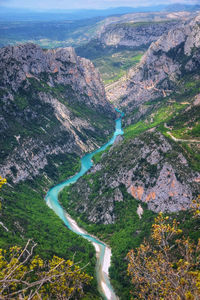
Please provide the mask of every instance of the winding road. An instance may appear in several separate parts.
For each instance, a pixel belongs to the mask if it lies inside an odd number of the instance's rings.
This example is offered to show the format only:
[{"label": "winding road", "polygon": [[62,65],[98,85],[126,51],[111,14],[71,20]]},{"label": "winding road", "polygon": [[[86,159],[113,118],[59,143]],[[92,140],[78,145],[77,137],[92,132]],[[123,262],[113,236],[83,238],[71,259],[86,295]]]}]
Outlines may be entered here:
[{"label": "winding road", "polygon": [[115,140],[118,135],[123,135],[121,121],[124,114],[116,108],[116,111],[122,115],[116,120],[115,131],[112,138],[108,142],[98,149],[90,153],[85,155],[81,160],[81,170],[76,174],[72,177],[50,189],[45,197],[45,200],[47,204],[60,218],[69,229],[91,242],[95,248],[96,252],[97,261],[96,266],[96,270],[98,286],[99,291],[104,299],[109,300],[118,300],[118,298],[115,294],[114,290],[111,285],[109,277],[109,269],[111,261],[111,249],[104,243],[99,240],[95,237],[89,234],[83,229],[78,226],[75,220],[73,220],[67,212],[63,209],[58,200],[58,195],[63,188],[69,185],[74,183],[82,176],[93,166],[92,159],[95,154],[105,150],[109,146],[113,144]]},{"label": "winding road", "polygon": [[200,143],[200,140],[192,139],[180,139],[173,136],[171,132],[168,131],[167,134],[169,134],[172,139],[177,142],[181,142],[194,143]]}]

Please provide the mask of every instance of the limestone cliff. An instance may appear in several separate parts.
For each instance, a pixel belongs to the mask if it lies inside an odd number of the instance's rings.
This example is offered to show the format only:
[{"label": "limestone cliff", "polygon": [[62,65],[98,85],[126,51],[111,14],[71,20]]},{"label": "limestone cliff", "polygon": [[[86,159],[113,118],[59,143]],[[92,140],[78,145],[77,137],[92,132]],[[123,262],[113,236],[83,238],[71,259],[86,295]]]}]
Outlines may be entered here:
[{"label": "limestone cliff", "polygon": [[105,27],[100,36],[99,39],[101,43],[107,46],[114,46],[118,47],[122,46],[134,48],[141,48],[142,46],[146,47],[149,46],[152,42],[157,40],[160,36],[174,27],[179,23],[175,21],[173,22],[169,22],[164,22],[134,22],[114,24]]},{"label": "limestone cliff", "polygon": [[[88,60],[77,56],[73,48],[70,47],[66,48],[60,48],[52,50],[42,50],[39,46],[32,44],[26,44],[13,47],[10,46],[0,49],[0,53],[1,59],[0,64],[1,80],[0,85],[1,89],[5,89],[13,92],[17,92],[21,88],[30,86],[30,77],[38,81],[42,80],[50,87],[54,87],[57,85],[63,85],[67,87],[70,85],[72,90],[76,97],[76,100],[86,104],[87,106],[94,107],[98,110],[101,111],[111,112],[112,110],[105,98],[105,92],[98,72],[94,67],[94,65]],[[71,95],[66,93],[66,97],[68,96],[68,100],[72,102]]]},{"label": "limestone cliff", "polygon": [[150,130],[134,139],[120,141],[110,149],[108,153],[103,154],[100,162],[92,169],[88,175],[83,177],[74,185],[70,187],[69,192],[65,196],[68,202],[68,206],[85,216],[87,220],[96,223],[112,224],[116,222],[115,207],[116,203],[120,201],[127,201],[123,197],[122,188],[125,187],[127,191],[136,199],[145,202],[150,210],[157,212],[163,211],[174,212],[190,208],[191,201],[200,191],[199,181],[200,179],[200,173],[193,171],[189,165],[186,158],[176,143],[167,139],[160,133],[154,130]]},{"label": "limestone cliff", "polygon": [[200,49],[200,16],[198,16],[194,19],[180,24],[163,35],[155,42],[153,42],[137,67],[130,70],[126,80],[122,81],[111,88],[108,92],[108,97],[114,101],[119,101],[122,107],[126,107],[126,111],[131,111],[136,107],[145,102],[151,100],[161,97],[165,97],[170,94],[174,90],[181,79],[188,74],[194,73],[198,76]]},{"label": "limestone cliff", "polygon": [[26,44],[13,47],[10,46],[0,49],[0,91],[1,95],[0,118],[0,133],[1,175],[12,179],[14,183],[29,178],[40,173],[48,163],[49,156],[67,153],[75,153],[80,155],[95,148],[109,133],[113,129],[115,114],[114,110],[106,99],[104,89],[99,74],[89,60],[78,57],[73,48],[69,48],[50,50],[44,50],[33,44]]}]

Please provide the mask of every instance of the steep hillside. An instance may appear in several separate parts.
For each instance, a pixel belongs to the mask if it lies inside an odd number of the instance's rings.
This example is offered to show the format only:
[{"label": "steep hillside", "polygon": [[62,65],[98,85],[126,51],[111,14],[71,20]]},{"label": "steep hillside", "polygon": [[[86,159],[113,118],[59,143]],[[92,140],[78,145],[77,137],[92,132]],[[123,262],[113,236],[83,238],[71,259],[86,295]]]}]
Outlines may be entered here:
[{"label": "steep hillside", "polygon": [[169,95],[179,84],[181,79],[182,81],[186,75],[191,75],[193,74],[198,75],[199,66],[200,26],[200,17],[198,16],[193,20],[180,25],[165,34],[154,43],[150,47],[142,59],[137,68],[130,70],[127,81],[123,83],[123,86],[120,84],[109,91],[110,98],[114,101],[118,100],[122,106],[126,107],[126,111],[133,111],[134,108],[147,101]]},{"label": "steep hillside", "polygon": [[159,132],[158,133],[155,127],[136,137],[130,137],[128,128],[125,135],[125,140],[112,147],[109,152],[103,155],[101,160],[91,171],[88,175],[80,179],[78,183],[69,188],[70,192],[67,196],[68,209],[72,209],[85,216],[86,220],[96,223],[110,224],[115,223],[116,218],[115,211],[115,207],[117,202],[125,201],[120,190],[122,184],[133,198],[147,203],[148,209],[158,212],[163,211],[174,212],[190,208],[191,201],[200,193],[199,179],[200,181],[200,173],[192,169],[186,155],[181,146],[167,138]]},{"label": "steep hillside", "polygon": [[[126,14],[119,16],[115,16],[109,17],[99,23],[99,27],[96,33],[96,36],[91,39],[88,44],[84,45],[84,47],[78,47],[78,51],[81,51],[82,56],[89,55],[93,58],[96,53],[95,45],[96,43],[97,48],[101,47],[109,49],[109,47],[121,47],[119,46],[130,48],[147,48],[153,40],[154,42],[163,34],[173,28],[178,24],[186,20],[190,20],[196,16],[199,12],[189,12],[182,10],[175,12],[157,12],[135,13]],[[88,48],[92,48],[93,45],[93,50],[91,54],[87,50]]]},{"label": "steep hillside", "polygon": [[[123,17],[116,22],[112,22],[106,25],[106,20],[103,24],[102,27],[99,31],[98,35],[95,39],[91,39],[87,44],[76,48],[77,53],[81,56],[92,60],[94,64],[98,69],[101,74],[103,80],[106,85],[116,81],[123,76],[127,74],[128,70],[139,62],[144,52],[148,48],[152,41],[156,41],[163,33],[167,32],[172,28],[179,24],[179,20],[150,21],[145,21],[137,22],[134,20],[124,23],[120,21]],[[148,13],[146,16],[148,20]]]},{"label": "steep hillside", "polygon": [[163,21],[157,22],[143,22],[134,22],[114,24],[105,27],[105,28],[101,33],[99,37],[99,42],[106,46],[114,46],[118,47],[122,46],[134,48],[149,46],[152,42],[157,40],[160,36],[174,27],[179,23],[176,21],[167,22]]},{"label": "steep hillside", "polygon": [[[100,72],[103,80],[106,85],[107,90],[111,90],[115,90],[115,86],[109,85],[125,75],[127,75],[128,70],[139,62],[142,55],[148,49],[149,45],[171,29],[175,28],[180,23],[191,18],[197,14],[184,12],[171,13],[162,12],[158,13],[140,13],[125,15],[118,17],[110,17],[99,23],[99,28],[96,34],[95,38],[93,38],[87,43],[76,48],[77,53],[81,56],[91,59]],[[122,85],[120,81],[119,86]],[[108,92],[108,96],[111,94]]]},{"label": "steep hillside", "polygon": [[1,141],[0,145],[1,161],[1,175],[8,178],[9,176],[15,183],[28,178],[30,179],[32,175],[36,175],[45,168],[54,156],[69,153],[81,154],[95,148],[113,129],[115,113],[113,109],[105,98],[105,92],[98,73],[91,62],[77,56],[72,48],[69,48],[45,51],[38,47],[32,44],[26,44],[21,46],[1,48],[0,52],[1,60],[0,65],[1,83],[0,81],[1,93]]}]

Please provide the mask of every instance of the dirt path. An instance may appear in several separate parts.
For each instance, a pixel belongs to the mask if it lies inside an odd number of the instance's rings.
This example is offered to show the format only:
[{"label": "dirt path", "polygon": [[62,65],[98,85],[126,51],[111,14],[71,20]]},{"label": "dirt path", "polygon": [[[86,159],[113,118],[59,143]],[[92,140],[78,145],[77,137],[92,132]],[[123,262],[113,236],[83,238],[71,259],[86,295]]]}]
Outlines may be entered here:
[{"label": "dirt path", "polygon": [[179,139],[174,137],[171,132],[168,131],[167,134],[169,134],[172,139],[177,142],[181,142],[194,143],[200,143],[200,140],[192,139],[187,139],[189,140],[183,139]]}]

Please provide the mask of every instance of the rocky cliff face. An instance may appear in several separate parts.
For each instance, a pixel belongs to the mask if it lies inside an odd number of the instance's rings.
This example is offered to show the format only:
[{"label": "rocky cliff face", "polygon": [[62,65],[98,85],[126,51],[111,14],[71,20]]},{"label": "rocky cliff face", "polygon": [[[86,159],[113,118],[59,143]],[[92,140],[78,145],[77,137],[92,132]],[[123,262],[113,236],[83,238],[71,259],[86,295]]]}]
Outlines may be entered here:
[{"label": "rocky cliff face", "polygon": [[111,16],[107,18],[99,23],[100,26],[98,30],[98,36],[100,36],[102,32],[106,31],[106,27],[108,27],[108,29],[110,25],[124,24],[129,23],[147,23],[145,22],[154,23],[162,22],[164,23],[172,21],[173,22],[188,20],[197,16],[199,10],[193,11],[188,12],[190,11],[183,10],[175,11],[171,10],[170,12],[167,11],[157,12],[131,13],[123,15],[117,16]]},{"label": "rocky cliff face", "polygon": [[109,46],[119,47],[122,46],[134,48],[148,47],[152,42],[157,40],[161,36],[166,33],[171,29],[175,28],[180,23],[191,19],[197,16],[198,12],[176,11],[178,12],[162,12],[140,13],[135,13],[123,15],[121,16],[109,17],[99,23],[100,25],[97,34],[97,42],[101,43],[104,47]]},{"label": "rocky cliff face", "polygon": [[142,46],[146,47],[150,45],[154,41],[155,41],[162,35],[167,32],[178,24],[178,22],[145,22],[133,23],[129,23],[111,24],[104,29],[99,38],[101,43],[107,46],[115,46],[119,47],[122,46],[136,48],[141,48]]},{"label": "rocky cliff face", "polygon": [[[1,80],[0,85],[2,89],[6,89],[12,92],[16,92],[21,88],[28,88],[30,85],[29,79],[32,78],[38,81],[43,79],[49,87],[54,87],[57,85],[62,85],[66,86],[70,85],[71,89],[76,96],[76,100],[100,111],[112,112],[112,110],[105,98],[105,94],[103,86],[101,83],[100,77],[93,64],[88,60],[77,56],[73,48],[60,48],[53,50],[42,50],[40,47],[33,44],[24,45],[13,47],[7,47],[0,49],[1,60],[0,64]],[[72,102],[71,95],[65,95],[68,96],[68,100]]]},{"label": "rocky cliff face", "polygon": [[111,148],[109,152],[103,155],[101,161],[92,169],[88,175],[80,179],[77,184],[71,187],[67,196],[69,208],[72,205],[77,212],[83,214],[90,222],[109,224],[114,223],[116,218],[115,213],[115,204],[120,201],[127,201],[123,198],[122,191],[124,185],[126,189],[135,199],[145,202],[150,210],[157,212],[163,211],[174,212],[187,209],[190,207],[191,200],[200,192],[198,181],[200,177],[199,173],[191,170],[186,159],[176,144],[165,137],[154,129],[147,132],[134,139],[130,139],[127,141],[120,141]]},{"label": "rocky cliff face", "polygon": [[150,46],[137,68],[131,69],[126,79],[122,82],[110,89],[108,93],[109,97],[114,101],[118,100],[122,106],[128,107],[127,111],[132,111],[137,106],[144,102],[169,95],[175,88],[180,79],[187,74],[195,73],[197,75],[199,70],[200,44],[200,16],[198,16],[190,22],[188,21],[179,25],[175,28],[166,33]]},{"label": "rocky cliff face", "polygon": [[1,176],[9,177],[15,182],[19,182],[39,173],[48,163],[48,158],[52,155],[57,155],[65,153],[75,153],[79,155],[87,151],[94,149],[109,133],[113,129],[115,114],[113,109],[106,99],[104,89],[99,74],[89,60],[78,57],[72,48],[49,50],[43,50],[38,46],[31,44],[27,44],[14,47],[7,47],[0,49],[0,90],[1,96],[0,121],[1,143],[0,141],[1,165]]}]

